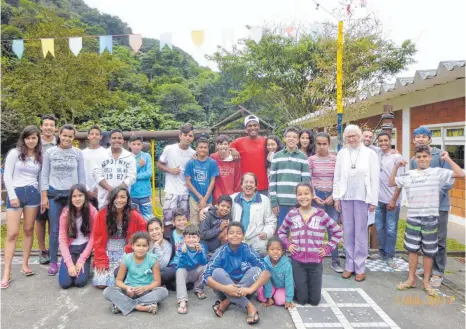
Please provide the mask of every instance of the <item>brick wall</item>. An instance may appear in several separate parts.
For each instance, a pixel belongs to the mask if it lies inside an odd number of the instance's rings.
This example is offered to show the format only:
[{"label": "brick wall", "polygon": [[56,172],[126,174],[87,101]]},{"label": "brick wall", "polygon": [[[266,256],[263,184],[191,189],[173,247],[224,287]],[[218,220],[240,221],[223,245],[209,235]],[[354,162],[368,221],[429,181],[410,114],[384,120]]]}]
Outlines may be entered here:
[{"label": "brick wall", "polygon": [[[461,122],[465,121],[465,97],[450,100],[411,108],[410,112],[411,120],[411,132],[418,127],[422,125],[436,124],[456,122]],[[453,187],[450,192],[451,214],[460,217],[465,218],[465,183],[464,179],[457,179]],[[411,155],[414,155],[414,146],[412,138],[411,141]]]}]

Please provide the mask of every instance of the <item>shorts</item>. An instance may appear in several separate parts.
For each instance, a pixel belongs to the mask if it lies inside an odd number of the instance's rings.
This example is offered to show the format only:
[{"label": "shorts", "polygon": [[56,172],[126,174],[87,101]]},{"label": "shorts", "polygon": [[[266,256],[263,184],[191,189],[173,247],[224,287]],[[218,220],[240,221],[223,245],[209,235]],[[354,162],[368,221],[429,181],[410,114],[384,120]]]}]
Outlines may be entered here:
[{"label": "shorts", "polygon": [[438,216],[426,216],[424,217],[408,217],[404,238],[404,247],[409,252],[417,252],[422,248],[423,255],[430,257],[434,257],[438,251]]},{"label": "shorts", "polygon": [[17,208],[13,208],[10,203],[10,198],[7,198],[6,209],[9,210],[21,210],[24,208],[30,208],[39,207],[41,202],[40,201],[40,194],[37,188],[33,186],[26,186],[22,187],[17,187],[14,189],[17,197],[20,202],[20,206]]},{"label": "shorts", "polygon": [[154,217],[152,206],[152,203],[150,195],[149,197],[137,198],[132,198],[132,207],[138,210],[146,221],[147,221],[153,217]]},{"label": "shorts", "polygon": [[169,225],[173,225],[173,214],[176,209],[181,208],[185,210],[187,218],[189,218],[189,195],[178,195],[167,193],[165,193],[163,204],[163,208],[164,224],[165,226]]}]

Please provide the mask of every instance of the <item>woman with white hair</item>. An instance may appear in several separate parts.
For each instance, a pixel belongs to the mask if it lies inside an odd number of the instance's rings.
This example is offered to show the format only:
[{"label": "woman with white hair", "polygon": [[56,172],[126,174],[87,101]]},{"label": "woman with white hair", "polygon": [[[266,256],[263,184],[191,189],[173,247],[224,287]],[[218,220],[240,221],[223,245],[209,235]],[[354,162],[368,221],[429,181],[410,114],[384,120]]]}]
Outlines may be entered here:
[{"label": "woman with white hair", "polygon": [[343,135],[346,145],[346,147],[339,151],[337,155],[334,177],[333,196],[335,208],[342,213],[342,219],[346,257],[345,270],[342,275],[343,278],[348,279],[355,273],[355,280],[359,282],[365,280],[365,263],[368,253],[368,236],[367,229],[368,211],[374,212],[378,204],[378,200],[380,165],[376,153],[362,144],[362,133],[360,128],[356,125],[348,125],[345,129]]}]

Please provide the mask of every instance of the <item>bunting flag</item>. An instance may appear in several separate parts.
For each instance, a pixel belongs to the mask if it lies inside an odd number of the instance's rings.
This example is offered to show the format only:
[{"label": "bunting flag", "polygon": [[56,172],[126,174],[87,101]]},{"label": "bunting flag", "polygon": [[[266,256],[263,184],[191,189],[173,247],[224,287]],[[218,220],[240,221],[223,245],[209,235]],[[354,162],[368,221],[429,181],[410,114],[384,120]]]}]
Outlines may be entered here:
[{"label": "bunting flag", "polygon": [[79,54],[82,48],[82,37],[72,37],[74,38],[69,38],[69,47],[72,53],[77,57]]},{"label": "bunting flag", "polygon": [[12,49],[16,56],[20,59],[22,58],[24,50],[24,40],[20,39],[16,39],[18,40],[13,40],[12,47]]},{"label": "bunting flag", "polygon": [[232,28],[225,28],[222,31],[222,35],[224,49],[235,44],[236,43],[234,29]]},{"label": "bunting flag", "polygon": [[135,53],[137,53],[141,47],[142,45],[142,38],[141,34],[132,34],[130,35],[129,36],[129,44]]},{"label": "bunting flag", "polygon": [[103,54],[106,48],[111,55],[112,53],[112,35],[108,35],[104,36],[99,36],[100,44],[99,54]]},{"label": "bunting flag", "polygon": [[290,37],[294,37],[294,31],[295,31],[294,27],[290,25],[290,26],[285,27],[284,30],[288,35]]},{"label": "bunting flag", "polygon": [[161,50],[166,46],[168,46],[171,50],[172,48],[172,34],[169,32],[165,32],[160,35],[160,42],[159,40],[160,46],[160,50]]},{"label": "bunting flag", "polygon": [[46,57],[49,52],[53,57],[55,57],[54,52],[54,39],[52,38],[48,38],[44,39],[41,39],[41,42],[44,59]]},{"label": "bunting flag", "polygon": [[262,36],[263,32],[262,27],[256,26],[255,27],[251,27],[250,32],[250,37],[257,43],[259,43],[262,38]]},{"label": "bunting flag", "polygon": [[204,41],[204,31],[202,30],[194,30],[196,31],[191,31],[192,40],[194,44],[195,45],[200,48],[202,45]]}]

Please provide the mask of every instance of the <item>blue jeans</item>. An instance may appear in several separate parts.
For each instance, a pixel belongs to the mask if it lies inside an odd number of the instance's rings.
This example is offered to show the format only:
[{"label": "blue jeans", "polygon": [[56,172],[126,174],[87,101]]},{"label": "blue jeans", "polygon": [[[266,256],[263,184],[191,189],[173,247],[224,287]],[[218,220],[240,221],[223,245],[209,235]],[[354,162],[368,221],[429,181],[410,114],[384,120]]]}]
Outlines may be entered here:
[{"label": "blue jeans", "polygon": [[49,212],[48,210],[50,230],[49,237],[49,247],[50,263],[57,263],[57,253],[59,244],[58,240],[59,232],[59,219],[63,209],[66,205],[66,200],[61,199],[57,200],[53,199],[54,198],[49,197]]},{"label": "blue jeans", "polygon": [[[62,289],[67,289],[74,285],[75,286],[80,288],[85,286],[87,283],[90,271],[91,256],[89,257],[83,266],[83,270],[79,273],[77,277],[71,277],[68,273],[68,269],[65,263],[63,257],[62,259],[59,271],[58,278],[59,284]],[[81,245],[70,245],[69,249],[72,259],[73,264],[75,264],[86,247],[88,243],[85,243]]]},{"label": "blue jeans", "polygon": [[384,258],[393,258],[395,254],[395,247],[397,239],[397,234],[398,222],[399,218],[400,206],[398,206],[391,211],[387,211],[387,204],[379,202],[376,209],[375,218],[375,223],[379,248],[380,255]]},{"label": "blue jeans", "polygon": [[281,206],[280,204],[279,209],[279,214],[277,230],[280,228],[284,220],[284,219],[289,211],[294,207],[292,206]]},{"label": "blue jeans", "polygon": [[[323,206],[316,203],[318,202],[313,201],[313,206],[317,208],[322,209],[337,223],[339,223],[340,214],[337,211],[333,205],[327,205]],[[323,200],[327,199],[332,193],[333,192],[327,192],[316,190],[315,189],[316,195],[316,196]],[[339,262],[338,253],[338,244],[337,247],[331,252],[332,261],[337,262]],[[331,231],[327,229],[328,235],[328,239],[332,238],[331,237]]]},{"label": "blue jeans", "polygon": [[145,197],[141,198],[132,198],[132,206],[138,210],[144,218],[147,221],[152,218],[154,217],[152,207],[151,197]]}]

